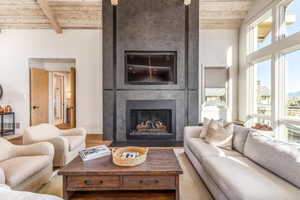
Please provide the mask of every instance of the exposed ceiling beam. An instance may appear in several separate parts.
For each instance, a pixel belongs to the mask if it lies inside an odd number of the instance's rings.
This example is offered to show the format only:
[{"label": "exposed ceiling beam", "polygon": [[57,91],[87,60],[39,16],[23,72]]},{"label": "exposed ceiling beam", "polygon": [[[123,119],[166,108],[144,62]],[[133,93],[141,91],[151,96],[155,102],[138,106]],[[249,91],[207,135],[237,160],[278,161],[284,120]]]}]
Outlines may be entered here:
[{"label": "exposed ceiling beam", "polygon": [[60,26],[58,21],[55,15],[52,10],[48,4],[48,1],[46,0],[37,0],[37,1],[46,17],[47,17],[52,27],[56,32],[57,33],[61,33],[63,32],[61,26]]},{"label": "exposed ceiling beam", "polygon": [[[0,29],[55,29],[58,33],[68,29],[102,29],[102,0],[0,0]],[[253,0],[198,0],[200,5],[200,29],[238,29],[246,16],[249,9],[251,8]],[[124,0],[104,0],[112,2],[115,4]],[[186,0],[179,0],[183,3]],[[42,7],[43,3],[47,8]]]}]

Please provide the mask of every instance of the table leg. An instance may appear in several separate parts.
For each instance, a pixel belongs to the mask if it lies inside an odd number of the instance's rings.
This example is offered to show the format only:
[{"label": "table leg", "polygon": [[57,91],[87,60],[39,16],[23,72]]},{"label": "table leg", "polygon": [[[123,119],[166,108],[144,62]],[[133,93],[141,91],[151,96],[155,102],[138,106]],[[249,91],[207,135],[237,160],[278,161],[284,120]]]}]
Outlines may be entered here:
[{"label": "table leg", "polygon": [[179,181],[179,175],[177,175],[176,178],[176,200],[180,200],[180,194]]},{"label": "table leg", "polygon": [[65,176],[63,176],[63,196],[64,200],[69,200],[70,198],[70,196],[67,190],[67,177]]}]

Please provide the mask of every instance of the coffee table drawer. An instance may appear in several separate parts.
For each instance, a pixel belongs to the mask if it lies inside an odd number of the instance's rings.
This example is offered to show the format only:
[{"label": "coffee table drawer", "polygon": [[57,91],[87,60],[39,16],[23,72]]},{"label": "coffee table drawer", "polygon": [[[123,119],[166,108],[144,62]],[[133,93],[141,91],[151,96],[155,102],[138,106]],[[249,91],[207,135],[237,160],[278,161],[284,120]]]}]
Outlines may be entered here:
[{"label": "coffee table drawer", "polygon": [[159,187],[166,188],[174,188],[176,184],[176,180],[174,176],[124,176],[123,181],[124,181],[124,185],[129,188],[161,188]]},{"label": "coffee table drawer", "polygon": [[118,176],[69,176],[68,179],[68,187],[73,188],[92,188],[90,187],[97,188],[110,188],[119,187],[120,185],[120,177]]}]

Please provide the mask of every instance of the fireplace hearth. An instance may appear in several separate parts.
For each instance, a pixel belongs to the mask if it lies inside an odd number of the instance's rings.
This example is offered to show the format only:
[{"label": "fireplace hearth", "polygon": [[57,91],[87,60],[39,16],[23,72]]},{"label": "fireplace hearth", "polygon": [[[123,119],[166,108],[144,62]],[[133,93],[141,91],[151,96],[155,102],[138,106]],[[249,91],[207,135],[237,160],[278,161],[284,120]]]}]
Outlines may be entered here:
[{"label": "fireplace hearth", "polygon": [[127,111],[126,122],[127,135],[127,139],[130,140],[143,139],[141,140],[152,139],[174,139],[176,136],[175,126],[176,122],[175,117],[176,119],[176,102],[172,100],[138,100],[136,101],[127,101],[126,109]]}]

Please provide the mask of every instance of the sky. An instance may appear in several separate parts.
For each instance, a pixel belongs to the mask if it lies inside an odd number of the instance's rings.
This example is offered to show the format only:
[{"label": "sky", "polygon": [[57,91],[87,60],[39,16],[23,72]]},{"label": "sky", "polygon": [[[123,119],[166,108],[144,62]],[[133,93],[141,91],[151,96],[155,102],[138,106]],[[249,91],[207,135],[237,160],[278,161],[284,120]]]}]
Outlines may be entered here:
[{"label": "sky", "polygon": [[[286,60],[288,65],[287,70],[286,78],[287,82],[286,89],[287,93],[296,92],[296,91],[300,91],[300,50],[294,52],[292,52],[286,55]],[[267,60],[257,64],[258,66],[257,70],[258,74],[258,80],[260,80],[262,85],[266,86],[270,88],[271,84],[271,60]],[[300,31],[300,0],[294,0],[294,2],[288,7],[287,12],[289,14],[297,14],[295,23],[287,26],[287,30],[288,36]],[[267,38],[263,41],[265,42],[259,44],[257,48],[261,48],[270,44],[271,38],[271,34],[269,34]]]}]

